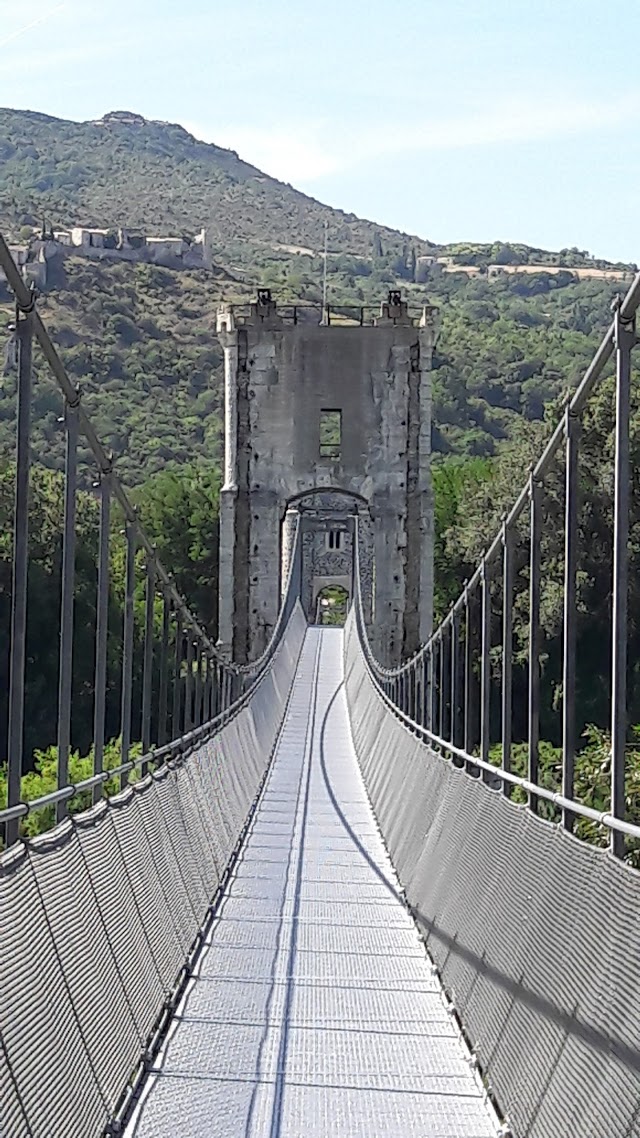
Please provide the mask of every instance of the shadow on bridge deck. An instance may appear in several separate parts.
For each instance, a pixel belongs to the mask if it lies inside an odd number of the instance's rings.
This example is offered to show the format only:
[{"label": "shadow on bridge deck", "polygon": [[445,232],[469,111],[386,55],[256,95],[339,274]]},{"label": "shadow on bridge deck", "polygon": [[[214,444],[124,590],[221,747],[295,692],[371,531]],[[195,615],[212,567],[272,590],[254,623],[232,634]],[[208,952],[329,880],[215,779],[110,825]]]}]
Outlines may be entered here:
[{"label": "shadow on bridge deck", "polygon": [[219,1136],[275,1138],[420,1135],[484,1138],[497,1134],[497,1121],[485,1101],[401,893],[368,802],[353,749],[342,682],[342,632],[333,628],[308,631],[274,763],[249,836],[223,899],[197,969],[127,1132],[129,1138]]}]

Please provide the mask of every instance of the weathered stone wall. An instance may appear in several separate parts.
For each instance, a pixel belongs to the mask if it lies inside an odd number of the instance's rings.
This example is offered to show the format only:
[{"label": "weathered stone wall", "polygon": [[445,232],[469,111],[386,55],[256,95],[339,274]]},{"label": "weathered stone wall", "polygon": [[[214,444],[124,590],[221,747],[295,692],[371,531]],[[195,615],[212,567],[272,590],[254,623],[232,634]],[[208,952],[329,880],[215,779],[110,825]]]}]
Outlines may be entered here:
[{"label": "weathered stone wall", "polygon": [[[430,473],[431,389],[429,372],[436,329],[430,319],[417,328],[406,318],[395,323],[385,318],[373,327],[283,324],[274,305],[256,306],[241,327],[237,327],[232,309],[221,313],[218,326],[226,357],[226,456],[221,533],[220,634],[222,648],[240,658],[261,653],[277,620],[280,590],[282,524],[287,507],[303,494],[336,488],[358,497],[371,519],[374,572],[372,607],[373,631],[384,630],[376,647],[388,662],[398,661],[403,652],[413,651],[430,629],[432,606],[432,503]],[[339,458],[320,456],[320,413],[326,409],[342,411],[342,436]],[[232,530],[235,554],[227,547]]]}]

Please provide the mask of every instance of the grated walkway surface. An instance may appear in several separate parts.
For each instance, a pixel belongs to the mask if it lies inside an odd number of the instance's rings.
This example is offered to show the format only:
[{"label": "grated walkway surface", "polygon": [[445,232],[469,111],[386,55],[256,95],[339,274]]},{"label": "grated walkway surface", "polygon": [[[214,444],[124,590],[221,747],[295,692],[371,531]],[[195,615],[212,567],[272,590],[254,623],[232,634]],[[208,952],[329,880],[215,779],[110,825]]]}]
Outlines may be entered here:
[{"label": "grated walkway surface", "polygon": [[366,1138],[496,1138],[497,1124],[480,1091],[415,927],[399,896],[399,887],[368,802],[352,746],[342,682],[342,630],[310,628],[307,634],[283,730],[263,797],[192,981],[127,1134],[131,1138]]}]

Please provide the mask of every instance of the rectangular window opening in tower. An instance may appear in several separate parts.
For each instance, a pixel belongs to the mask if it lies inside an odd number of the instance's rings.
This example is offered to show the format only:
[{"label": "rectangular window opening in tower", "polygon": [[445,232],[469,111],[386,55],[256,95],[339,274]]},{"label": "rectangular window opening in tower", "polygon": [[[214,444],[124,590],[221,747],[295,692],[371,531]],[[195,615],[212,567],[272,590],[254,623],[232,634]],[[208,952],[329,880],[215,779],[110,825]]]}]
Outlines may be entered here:
[{"label": "rectangular window opening in tower", "polygon": [[327,534],[327,548],[331,551],[340,551],[343,547],[343,532],[339,530],[329,530]]},{"label": "rectangular window opening in tower", "polygon": [[339,459],[341,452],[342,420],[342,411],[335,409],[321,409],[320,414],[319,449],[320,458]]}]

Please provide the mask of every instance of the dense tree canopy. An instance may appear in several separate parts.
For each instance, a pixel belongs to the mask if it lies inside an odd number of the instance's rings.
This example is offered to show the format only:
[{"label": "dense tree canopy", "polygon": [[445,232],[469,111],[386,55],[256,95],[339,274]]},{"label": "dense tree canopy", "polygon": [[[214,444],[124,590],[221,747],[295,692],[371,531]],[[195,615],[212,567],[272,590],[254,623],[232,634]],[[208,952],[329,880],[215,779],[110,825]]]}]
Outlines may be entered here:
[{"label": "dense tree canopy", "polygon": [[[32,473],[30,511],[25,752],[28,766],[34,750],[45,750],[56,738],[58,684],[58,641],[60,606],[63,508],[62,475],[35,466]],[[217,626],[218,470],[207,466],[189,466],[158,474],[136,490],[135,498],[142,524],[174,575],[176,586],[215,639]],[[72,742],[84,755],[92,742],[99,506],[94,494],[84,490],[78,498],[74,644]],[[122,520],[114,508],[111,540],[107,710],[107,737],[114,738],[119,734],[125,556]],[[0,722],[4,749],[7,719],[14,467],[10,463],[0,467],[0,644]],[[133,737],[139,738],[144,610],[144,559],[142,553],[138,554],[135,602]],[[162,609],[157,601],[156,623],[159,630]]]}]

